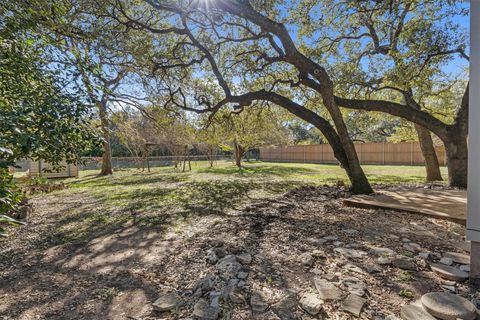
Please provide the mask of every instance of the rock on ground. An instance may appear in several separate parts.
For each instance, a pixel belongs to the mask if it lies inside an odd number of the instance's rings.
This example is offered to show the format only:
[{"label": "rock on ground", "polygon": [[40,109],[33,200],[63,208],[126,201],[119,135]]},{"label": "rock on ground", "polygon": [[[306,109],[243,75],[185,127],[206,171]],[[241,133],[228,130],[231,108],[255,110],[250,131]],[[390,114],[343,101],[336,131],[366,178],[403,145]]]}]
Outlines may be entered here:
[{"label": "rock on ground", "polygon": [[447,280],[458,281],[464,281],[469,278],[469,274],[463,271],[452,266],[449,266],[441,264],[433,264],[433,263],[430,265],[432,270],[442,278]]},{"label": "rock on ground", "polygon": [[299,256],[299,259],[300,263],[308,267],[311,267],[315,261],[315,258],[310,253],[306,252]]},{"label": "rock on ground", "polygon": [[306,293],[304,294],[303,294],[299,302],[302,308],[310,314],[313,315],[317,315],[321,310],[323,306],[323,302],[316,293]]},{"label": "rock on ground", "polygon": [[370,249],[370,252],[374,255],[380,256],[384,257],[393,256],[395,255],[395,251],[392,250],[392,249],[380,247],[374,247]]},{"label": "rock on ground", "polygon": [[328,280],[316,278],[314,281],[317,290],[321,299],[324,300],[338,300],[342,298],[343,292],[339,289],[332,283],[327,281]]},{"label": "rock on ground", "polygon": [[341,309],[354,315],[357,317],[359,317],[362,310],[366,302],[366,299],[362,298],[361,297],[357,295],[352,293],[344,300],[342,304]]},{"label": "rock on ground", "polygon": [[451,266],[453,264],[453,260],[452,259],[447,257],[444,257],[440,259],[439,263],[449,266]]},{"label": "rock on ground", "polygon": [[439,292],[431,292],[433,293],[428,293],[422,296],[421,301],[423,306],[429,313],[438,318],[444,320],[454,320],[458,319],[467,320],[472,320],[476,319],[476,308],[472,303],[464,298],[454,294]]},{"label": "rock on ground", "polygon": [[380,265],[390,265],[392,263],[392,259],[387,257],[380,257],[377,259],[377,263]]},{"label": "rock on ground", "polygon": [[250,253],[242,253],[236,256],[236,257],[238,261],[242,264],[247,265],[251,263],[252,261],[252,257]]},{"label": "rock on ground", "polygon": [[254,312],[259,312],[257,313],[263,312],[267,309],[268,305],[264,298],[261,294],[256,292],[257,293],[253,293],[250,300],[251,307]]},{"label": "rock on ground", "polygon": [[162,293],[159,297],[152,305],[154,309],[161,312],[165,311],[169,311],[174,309],[180,305],[181,303],[180,297],[174,292],[169,292],[167,293]]},{"label": "rock on ground", "polygon": [[364,295],[367,288],[364,282],[359,279],[355,277],[348,277],[343,279],[342,280],[342,284],[345,285],[350,293],[353,293],[359,296],[363,296]]},{"label": "rock on ground", "polygon": [[289,292],[284,296],[276,303],[272,306],[272,308],[277,316],[281,319],[284,320],[292,320],[296,319],[294,314],[294,310],[296,309],[298,304],[296,296],[293,292]]},{"label": "rock on ground", "polygon": [[228,293],[228,297],[230,300],[231,301],[236,304],[240,304],[244,305],[246,304],[246,300],[243,294],[240,289],[236,288],[235,288]]},{"label": "rock on ground", "polygon": [[466,265],[470,264],[470,256],[465,254],[452,252],[447,252],[443,254],[444,259],[445,258],[448,258],[452,260],[453,262],[461,264]]},{"label": "rock on ground", "polygon": [[404,270],[415,271],[417,270],[417,266],[412,258],[404,257],[401,256],[396,258],[392,261],[393,266]]},{"label": "rock on ground", "polygon": [[347,258],[351,258],[355,259],[362,258],[367,255],[367,252],[360,250],[345,248],[344,248],[339,247],[334,249],[334,252],[338,254],[342,255]]},{"label": "rock on ground", "polygon": [[206,259],[207,262],[211,264],[215,264],[218,260],[218,258],[214,250],[213,249],[209,249],[207,252]]},{"label": "rock on ground", "polygon": [[427,312],[423,307],[416,305],[411,304],[413,305],[406,305],[401,308],[401,318],[405,320],[437,320]]},{"label": "rock on ground", "polygon": [[195,303],[194,307],[193,316],[202,320],[215,320],[218,318],[219,312],[219,307],[209,305],[209,303],[204,299],[200,299]]},{"label": "rock on ground", "polygon": [[235,256],[231,255],[228,255],[223,258],[217,261],[216,267],[221,277],[227,280],[235,277],[237,273],[241,270],[242,266],[237,260]]}]

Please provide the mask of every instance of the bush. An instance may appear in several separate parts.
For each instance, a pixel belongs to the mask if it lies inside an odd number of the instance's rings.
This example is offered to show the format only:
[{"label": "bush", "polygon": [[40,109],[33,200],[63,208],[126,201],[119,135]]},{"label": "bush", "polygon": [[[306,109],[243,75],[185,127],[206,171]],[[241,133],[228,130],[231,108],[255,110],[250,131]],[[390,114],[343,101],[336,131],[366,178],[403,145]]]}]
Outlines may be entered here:
[{"label": "bush", "polygon": [[8,224],[13,225],[24,224],[24,223],[16,220],[6,215],[6,214],[15,209],[17,205],[21,202],[22,196],[20,191],[15,184],[13,178],[10,174],[6,168],[0,168],[0,231],[0,236],[5,236],[7,235],[5,231],[1,226],[1,225]]},{"label": "bush", "polygon": [[8,169],[0,168],[0,214],[5,214],[14,209],[18,203],[20,203],[22,196],[20,191],[14,182],[13,176],[8,172]]}]

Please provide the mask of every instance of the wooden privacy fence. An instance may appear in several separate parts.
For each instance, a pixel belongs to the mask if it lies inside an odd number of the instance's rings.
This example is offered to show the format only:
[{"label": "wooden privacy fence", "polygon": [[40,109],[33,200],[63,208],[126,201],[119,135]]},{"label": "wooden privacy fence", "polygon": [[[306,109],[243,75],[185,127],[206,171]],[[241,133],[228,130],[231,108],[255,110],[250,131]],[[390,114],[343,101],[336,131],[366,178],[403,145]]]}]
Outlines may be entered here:
[{"label": "wooden privacy fence", "polygon": [[[424,159],[418,142],[403,142],[399,143],[356,143],[355,147],[361,164],[405,165],[424,165]],[[338,163],[329,144],[318,144],[314,145],[300,145],[281,147],[260,147],[260,160],[264,161],[281,162],[325,163]],[[436,152],[441,165],[445,165],[445,153],[443,145],[442,147],[436,147]]]}]

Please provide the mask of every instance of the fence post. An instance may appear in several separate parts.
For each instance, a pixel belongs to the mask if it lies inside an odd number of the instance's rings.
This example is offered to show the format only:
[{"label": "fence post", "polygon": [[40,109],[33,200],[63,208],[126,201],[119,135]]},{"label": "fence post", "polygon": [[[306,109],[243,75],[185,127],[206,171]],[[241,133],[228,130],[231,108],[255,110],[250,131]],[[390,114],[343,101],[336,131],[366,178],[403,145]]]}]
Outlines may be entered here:
[{"label": "fence post", "polygon": [[359,149],[357,153],[358,154],[359,162],[361,165],[362,163],[362,151],[361,144],[354,144],[354,147],[356,150],[355,146],[358,145],[359,147]]},{"label": "fence post", "polygon": [[412,167],[413,165],[413,148],[414,150],[413,144],[413,140],[411,143],[411,149],[410,147],[411,151],[411,162],[410,160]]},{"label": "fence post", "polygon": [[382,164],[385,165],[385,142],[382,142]]}]

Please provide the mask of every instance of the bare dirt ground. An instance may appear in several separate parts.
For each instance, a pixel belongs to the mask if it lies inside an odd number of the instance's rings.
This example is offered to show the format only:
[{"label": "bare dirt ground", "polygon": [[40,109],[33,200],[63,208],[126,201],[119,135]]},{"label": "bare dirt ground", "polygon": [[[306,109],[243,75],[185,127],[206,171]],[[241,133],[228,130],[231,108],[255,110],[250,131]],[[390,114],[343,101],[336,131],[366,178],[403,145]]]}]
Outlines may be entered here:
[{"label": "bare dirt ground", "polygon": [[[102,209],[102,202],[79,192],[76,197],[56,192],[35,198],[35,211],[29,218],[28,225],[11,231],[11,238],[0,243],[0,319],[192,319],[193,306],[200,294],[195,291],[200,279],[213,274],[215,281],[213,290],[221,290],[222,283],[215,266],[206,261],[207,250],[218,247],[223,254],[249,253],[253,258],[252,263],[242,265],[248,275],[241,291],[246,303],[234,304],[227,301],[220,304],[219,319],[357,319],[354,315],[341,310],[341,301],[325,301],[320,315],[310,316],[298,302],[303,294],[315,291],[314,278],[323,277],[335,282],[346,276],[354,276],[366,285],[366,302],[359,319],[382,319],[392,314],[398,315],[401,307],[431,291],[445,291],[444,282],[431,271],[426,260],[407,250],[405,244],[413,243],[421,246],[418,251],[431,253],[433,257],[447,251],[465,252],[454,245],[463,239],[463,227],[454,223],[421,216],[391,211],[358,209],[345,207],[341,200],[350,195],[344,188],[330,187],[302,187],[271,200],[257,201],[240,210],[222,216],[199,215],[188,226],[178,229],[167,227],[160,222],[151,225],[137,224],[135,220],[96,229],[85,240],[62,243],[58,242],[58,230],[66,223],[81,219],[83,213]],[[412,258],[416,270],[406,271],[389,264],[380,266],[374,248],[390,248],[398,255]],[[182,305],[171,311],[162,313],[153,309],[152,304],[164,290],[177,292]],[[253,293],[260,293],[269,305],[264,313],[252,313],[250,300]],[[455,283],[455,290],[467,298],[479,298],[469,291],[468,283]],[[346,257],[336,252],[335,247],[368,253],[358,258]],[[306,262],[304,253],[313,255],[314,260]],[[339,283],[339,287],[345,294],[349,291]]]}]

